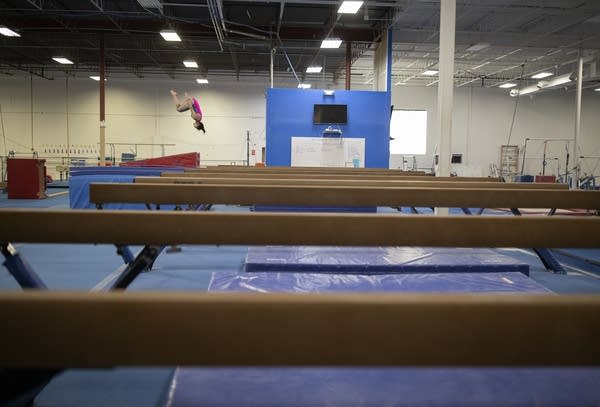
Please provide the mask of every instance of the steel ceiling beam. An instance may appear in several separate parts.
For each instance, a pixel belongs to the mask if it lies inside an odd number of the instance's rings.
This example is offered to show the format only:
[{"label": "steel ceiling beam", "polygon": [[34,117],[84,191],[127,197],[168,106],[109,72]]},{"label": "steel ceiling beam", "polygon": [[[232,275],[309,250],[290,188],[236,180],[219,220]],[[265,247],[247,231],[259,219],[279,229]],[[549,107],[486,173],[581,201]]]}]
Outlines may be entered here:
[{"label": "steel ceiling beam", "polygon": [[99,10],[103,12],[104,12],[103,1],[104,0],[89,0],[92,4],[93,5]]},{"label": "steel ceiling beam", "polygon": [[[285,3],[288,5],[292,4],[307,5],[320,5],[325,6],[338,7],[340,3],[339,0],[274,0],[267,2],[276,4],[279,3]],[[382,2],[384,1],[374,1],[369,3],[369,7],[374,7],[389,8],[398,7],[398,2],[396,1]],[[236,0],[235,3],[260,3],[254,0]],[[262,3],[268,3],[266,2],[259,2]]]},{"label": "steel ceiling beam", "polygon": [[27,0],[28,3],[32,5],[39,10],[42,10],[43,0]]}]

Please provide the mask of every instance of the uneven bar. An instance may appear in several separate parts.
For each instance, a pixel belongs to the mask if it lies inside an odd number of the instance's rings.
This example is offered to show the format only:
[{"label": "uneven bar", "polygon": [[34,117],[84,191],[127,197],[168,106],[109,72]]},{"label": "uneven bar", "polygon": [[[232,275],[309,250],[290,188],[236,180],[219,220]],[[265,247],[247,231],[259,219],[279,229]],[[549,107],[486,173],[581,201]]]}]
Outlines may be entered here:
[{"label": "uneven bar", "polygon": [[318,245],[359,246],[429,246],[452,247],[538,247],[553,248],[576,247],[600,248],[600,218],[563,216],[540,217],[474,216],[439,216],[364,214],[282,213],[236,213],[169,211],[123,211],[1,209],[0,214],[0,242],[79,243],[144,244],[162,245],[175,244]]},{"label": "uneven bar", "polygon": [[600,191],[531,190],[472,188],[430,188],[349,186],[261,185],[178,184],[100,183],[91,183],[90,188],[90,202],[98,204],[113,203],[195,204],[234,204],[332,206],[415,206],[506,208],[543,208],[600,209]]},{"label": "uneven bar", "polygon": [[461,295],[359,294],[346,295],[159,293],[101,293],[27,292],[0,294],[0,318],[5,325],[0,340],[0,366],[25,368],[104,367],[123,365],[154,366],[164,365],[243,366],[401,366],[600,366],[600,350],[596,344],[600,333],[600,296],[519,295]]},{"label": "uneven bar", "polygon": [[431,181],[392,180],[334,179],[313,179],[308,176],[303,179],[261,178],[226,178],[196,177],[164,177],[140,176],[134,178],[134,183],[187,184],[225,184],[248,185],[297,185],[320,186],[351,186],[394,187],[411,187],[420,188],[424,187],[435,188],[483,188],[506,189],[539,189],[568,190],[568,185],[559,183],[510,183],[471,181],[458,182],[429,180]]}]

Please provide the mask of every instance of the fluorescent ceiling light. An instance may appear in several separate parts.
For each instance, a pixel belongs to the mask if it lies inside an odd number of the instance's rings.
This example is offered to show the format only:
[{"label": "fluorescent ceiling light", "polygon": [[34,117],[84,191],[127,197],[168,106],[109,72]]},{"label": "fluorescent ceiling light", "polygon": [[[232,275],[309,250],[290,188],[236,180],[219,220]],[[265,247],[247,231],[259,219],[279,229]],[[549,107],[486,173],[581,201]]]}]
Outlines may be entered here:
[{"label": "fluorescent ceiling light", "polygon": [[536,74],[530,77],[532,78],[535,79],[542,79],[553,75],[553,73],[549,72],[543,72]]},{"label": "fluorescent ceiling light", "polygon": [[304,89],[308,89],[312,87],[312,85],[307,83],[300,83],[299,85],[298,83],[298,88]]},{"label": "fluorescent ceiling light", "polygon": [[61,64],[73,64],[73,62],[66,58],[60,57],[53,57],[52,59],[57,62]]},{"label": "fluorescent ceiling light", "polygon": [[517,86],[517,84],[513,83],[506,83],[498,86],[501,88],[506,88],[504,89],[512,88]]},{"label": "fluorescent ceiling light", "polygon": [[306,73],[320,73],[322,70],[322,66],[310,66],[306,68]]},{"label": "fluorescent ceiling light", "polygon": [[183,61],[184,66],[190,68],[198,68],[198,64],[194,61]]},{"label": "fluorescent ceiling light", "polygon": [[479,43],[475,44],[466,49],[466,51],[473,52],[479,51],[486,48],[490,46],[490,44],[488,43]]},{"label": "fluorescent ceiling light", "polygon": [[20,37],[20,34],[4,26],[0,26],[0,34],[4,36],[13,37]]},{"label": "fluorescent ceiling light", "polygon": [[207,84],[209,83],[207,79],[199,78],[195,80],[197,81],[196,82],[200,84]]},{"label": "fluorescent ceiling light", "polygon": [[431,76],[437,75],[438,73],[438,71],[436,70],[427,70],[423,72],[422,71],[422,75]]},{"label": "fluorescent ceiling light", "polygon": [[514,89],[510,91],[510,96],[514,97],[519,96],[520,96],[536,92],[541,88],[537,85],[532,85],[530,86],[519,89]]},{"label": "fluorescent ceiling light", "polygon": [[347,0],[342,3],[337,12],[337,13],[344,14],[356,14],[362,5],[364,1],[353,1]]},{"label": "fluorescent ceiling light", "polygon": [[544,88],[549,88],[561,85],[568,83],[572,81],[572,73],[570,73],[563,75],[559,76],[547,81],[540,81],[538,84],[539,87]]},{"label": "fluorescent ceiling light", "polygon": [[593,89],[595,90],[593,91],[600,92],[600,88],[595,88],[597,89]]},{"label": "fluorescent ceiling light", "polygon": [[[96,81],[100,81],[100,76],[90,76],[88,77]],[[106,79],[105,80],[106,82]]]},{"label": "fluorescent ceiling light", "polygon": [[160,34],[166,41],[173,41],[173,42],[177,41],[177,42],[181,41],[180,37],[178,35],[175,31],[167,30],[163,31],[161,31]]},{"label": "fluorescent ceiling light", "polygon": [[342,41],[338,39],[326,39],[322,41],[321,48],[339,48],[341,45]]}]

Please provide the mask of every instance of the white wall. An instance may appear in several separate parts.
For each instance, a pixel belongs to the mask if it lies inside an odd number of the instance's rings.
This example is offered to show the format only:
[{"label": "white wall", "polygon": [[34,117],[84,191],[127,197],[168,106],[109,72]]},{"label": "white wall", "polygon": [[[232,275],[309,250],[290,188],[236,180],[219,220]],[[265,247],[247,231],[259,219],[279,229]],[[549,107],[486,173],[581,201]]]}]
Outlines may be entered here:
[{"label": "white wall", "polygon": [[[508,143],[511,124],[517,99],[509,96],[506,90],[476,87],[455,89],[454,97],[452,153],[463,153],[463,164],[453,166],[452,170],[465,175],[489,175],[490,162],[499,165],[500,146]],[[523,97],[518,100],[510,144],[523,147],[525,138],[541,138],[548,139],[573,138],[575,124],[575,92],[556,91]],[[397,86],[392,88],[392,103],[395,109],[423,109],[428,111],[428,132],[427,155],[416,157],[419,167],[431,167],[435,148],[439,138],[434,126],[437,115],[437,87],[419,87]],[[582,122],[579,155],[600,155],[600,93],[589,90],[584,92],[582,106]],[[542,170],[543,141],[528,141],[524,174],[538,175]],[[556,174],[558,162],[563,174],[566,155],[564,142],[550,142],[548,145],[546,174]],[[597,165],[596,174],[600,171],[599,159],[587,159],[582,161],[582,172],[591,173]],[[400,157],[391,157],[390,166],[397,169],[401,164]],[[573,156],[571,152],[570,167],[573,162]],[[549,157],[559,157],[558,161]]]},{"label": "white wall", "polygon": [[[176,145],[165,147],[165,154],[199,151],[204,164],[246,160],[246,130],[251,133],[251,148],[255,148],[258,159],[265,139],[265,90],[268,86],[267,80],[198,85],[185,81],[109,78],[106,89],[107,143],[164,143]],[[30,154],[32,148],[44,157],[66,156],[66,149],[61,153],[49,153],[51,146],[72,146],[71,156],[97,157],[99,109],[98,83],[86,78],[70,78],[67,85],[66,79],[45,80],[33,78],[33,115],[31,108],[30,77],[7,77],[0,80],[0,106],[6,144],[0,138],[0,155],[5,156],[9,150]],[[489,175],[490,163],[499,164],[500,145],[507,144],[511,122],[517,99],[508,96],[505,90],[475,87],[455,89],[452,153],[463,153],[463,164],[453,166],[454,172],[467,175]],[[510,144],[523,145],[525,138],[572,138],[574,131],[575,93],[559,90],[519,99]],[[417,157],[418,167],[431,167],[438,136],[435,132],[434,120],[437,116],[437,89],[433,87],[394,86],[392,90],[392,103],[396,109],[424,109],[429,111],[427,155]],[[600,155],[600,92],[584,91],[580,155]],[[171,87],[181,92],[187,91],[198,98],[203,110],[207,134],[194,130],[189,113],[179,113],[174,109],[169,93]],[[529,142],[528,146],[525,173],[534,175],[541,172],[542,142]],[[557,162],[564,169],[565,154],[564,143],[549,143],[548,148],[548,166],[545,173],[556,173]],[[600,159],[582,160],[582,172],[599,173]],[[139,147],[139,158],[161,156],[161,147]],[[116,156],[133,150],[133,146],[116,147]],[[393,157],[390,165],[394,168],[401,166],[399,157]],[[54,166],[49,161],[48,169],[53,175]]]},{"label": "white wall", "polygon": [[[122,152],[134,152],[134,143],[173,144],[165,147],[165,155],[187,152],[201,152],[201,162],[208,164],[214,163],[218,160],[227,163],[246,159],[246,131],[250,131],[251,148],[255,148],[260,161],[260,148],[265,144],[265,99],[264,92],[267,84],[233,82],[229,84],[210,85],[198,85],[186,82],[110,78],[106,85],[106,143],[131,143],[130,146],[115,146],[115,156],[119,159]],[[97,157],[99,134],[99,83],[85,78],[57,79],[51,81],[39,78],[13,77],[0,80],[0,104],[6,144],[0,138],[0,154],[5,156],[8,151],[30,154],[32,150],[37,151],[40,157],[55,158],[67,155],[66,146],[71,145],[70,156]],[[192,127],[193,121],[188,112],[180,113],[176,111],[169,92],[172,87],[182,94],[185,90],[198,99],[204,114],[205,134]],[[137,146],[138,157],[145,158],[160,156],[162,152],[160,146],[149,147]],[[53,174],[54,164],[49,160],[48,171]],[[31,107],[31,82],[33,86],[33,115]],[[111,150],[107,146],[107,155],[111,155]],[[57,147],[62,151],[51,152]]]}]

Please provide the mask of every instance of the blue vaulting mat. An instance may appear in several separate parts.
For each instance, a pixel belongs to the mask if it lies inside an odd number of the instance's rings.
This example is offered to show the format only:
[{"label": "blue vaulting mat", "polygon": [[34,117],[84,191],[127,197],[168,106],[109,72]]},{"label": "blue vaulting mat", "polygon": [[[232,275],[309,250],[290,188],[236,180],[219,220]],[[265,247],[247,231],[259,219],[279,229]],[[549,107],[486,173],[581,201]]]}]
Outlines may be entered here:
[{"label": "blue vaulting mat", "polygon": [[440,273],[463,272],[518,272],[528,275],[530,266],[509,256],[503,255],[492,249],[478,248],[439,248],[405,247],[344,247],[322,246],[250,246],[244,265],[245,272],[264,272],[268,271],[285,272],[338,273],[358,273],[363,274],[386,273]]}]

